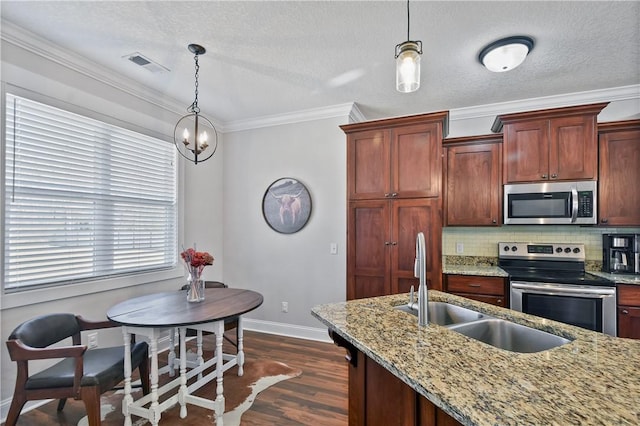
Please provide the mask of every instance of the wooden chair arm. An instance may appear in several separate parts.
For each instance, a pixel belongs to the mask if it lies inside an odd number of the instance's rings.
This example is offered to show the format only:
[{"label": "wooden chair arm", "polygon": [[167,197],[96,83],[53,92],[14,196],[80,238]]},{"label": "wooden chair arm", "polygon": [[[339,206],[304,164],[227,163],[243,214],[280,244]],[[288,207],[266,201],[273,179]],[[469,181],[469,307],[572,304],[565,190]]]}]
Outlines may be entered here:
[{"label": "wooden chair arm", "polygon": [[82,316],[77,315],[76,318],[78,322],[81,331],[108,328],[118,327],[119,325],[109,320],[99,321],[92,321],[84,319]]},{"label": "wooden chair arm", "polygon": [[26,345],[18,340],[9,340],[6,342],[10,356],[13,361],[24,361],[42,359],[69,358],[81,358],[87,349],[87,345],[78,345],[49,348],[36,348]]}]

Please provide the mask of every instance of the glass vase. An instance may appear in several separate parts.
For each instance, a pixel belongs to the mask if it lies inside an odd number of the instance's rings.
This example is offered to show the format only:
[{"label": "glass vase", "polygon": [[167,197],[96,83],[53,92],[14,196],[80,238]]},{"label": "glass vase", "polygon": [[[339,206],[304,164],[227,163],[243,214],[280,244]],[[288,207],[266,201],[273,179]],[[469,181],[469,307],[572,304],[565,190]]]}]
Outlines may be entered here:
[{"label": "glass vase", "polygon": [[190,273],[188,278],[187,302],[199,302],[204,301],[205,297],[205,290],[204,281],[198,274],[194,274]]}]

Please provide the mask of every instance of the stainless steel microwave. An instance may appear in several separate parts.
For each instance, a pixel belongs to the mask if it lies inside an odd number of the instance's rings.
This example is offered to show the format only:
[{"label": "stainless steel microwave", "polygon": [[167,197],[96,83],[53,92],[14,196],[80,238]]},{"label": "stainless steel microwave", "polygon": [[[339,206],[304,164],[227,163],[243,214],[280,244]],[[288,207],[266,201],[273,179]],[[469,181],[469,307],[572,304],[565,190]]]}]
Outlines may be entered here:
[{"label": "stainless steel microwave", "polygon": [[580,225],[597,224],[597,181],[578,181],[576,182],[551,182],[524,184],[510,184],[504,185],[504,224],[576,224]]}]

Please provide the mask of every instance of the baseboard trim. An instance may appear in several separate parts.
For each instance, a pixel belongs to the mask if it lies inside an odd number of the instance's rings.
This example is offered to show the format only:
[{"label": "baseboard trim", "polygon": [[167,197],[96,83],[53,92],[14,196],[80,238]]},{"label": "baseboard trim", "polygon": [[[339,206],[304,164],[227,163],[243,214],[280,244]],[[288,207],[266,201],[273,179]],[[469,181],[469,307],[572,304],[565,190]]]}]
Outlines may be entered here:
[{"label": "baseboard trim", "polygon": [[316,328],[283,323],[243,318],[243,329],[253,331],[264,333],[284,336],[329,343],[333,341],[330,339],[326,328]]}]

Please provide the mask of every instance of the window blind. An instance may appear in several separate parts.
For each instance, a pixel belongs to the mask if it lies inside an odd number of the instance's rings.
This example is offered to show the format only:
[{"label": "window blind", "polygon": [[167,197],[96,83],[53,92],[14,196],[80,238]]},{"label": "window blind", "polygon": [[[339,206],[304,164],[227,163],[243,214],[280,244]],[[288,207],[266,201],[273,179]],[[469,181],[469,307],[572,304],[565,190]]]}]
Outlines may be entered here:
[{"label": "window blind", "polygon": [[175,265],[177,241],[176,151],[171,143],[31,100],[7,93],[5,113],[5,155],[4,280],[5,292],[40,286],[50,286],[168,268]]}]

